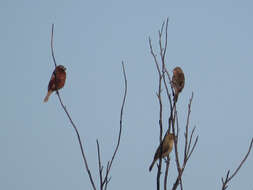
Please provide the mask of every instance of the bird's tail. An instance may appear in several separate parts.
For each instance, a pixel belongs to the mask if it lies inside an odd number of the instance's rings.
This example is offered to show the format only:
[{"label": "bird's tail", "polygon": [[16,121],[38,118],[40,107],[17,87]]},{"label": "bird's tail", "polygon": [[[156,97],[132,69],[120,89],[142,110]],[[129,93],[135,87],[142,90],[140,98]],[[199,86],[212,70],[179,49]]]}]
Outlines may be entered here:
[{"label": "bird's tail", "polygon": [[48,90],[46,97],[44,99],[45,104],[48,100],[53,91],[52,90]]},{"label": "bird's tail", "polygon": [[149,168],[150,173],[156,161],[155,159],[154,159]]}]

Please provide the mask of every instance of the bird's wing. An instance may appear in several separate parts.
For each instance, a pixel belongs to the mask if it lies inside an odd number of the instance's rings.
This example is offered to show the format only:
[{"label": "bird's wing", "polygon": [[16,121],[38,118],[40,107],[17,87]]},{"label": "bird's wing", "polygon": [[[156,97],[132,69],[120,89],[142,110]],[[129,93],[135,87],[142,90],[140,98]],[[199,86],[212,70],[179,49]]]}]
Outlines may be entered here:
[{"label": "bird's wing", "polygon": [[[163,140],[162,156],[163,157],[166,152],[167,152],[169,148],[169,144],[164,142]],[[160,144],[156,151],[154,158],[157,159],[158,159],[161,152],[160,153],[161,149],[162,148],[160,148],[162,144]]]},{"label": "bird's wing", "polygon": [[51,76],[50,81],[48,85],[48,90],[51,89],[53,89],[51,90],[55,89],[55,73],[57,72],[54,71]]}]

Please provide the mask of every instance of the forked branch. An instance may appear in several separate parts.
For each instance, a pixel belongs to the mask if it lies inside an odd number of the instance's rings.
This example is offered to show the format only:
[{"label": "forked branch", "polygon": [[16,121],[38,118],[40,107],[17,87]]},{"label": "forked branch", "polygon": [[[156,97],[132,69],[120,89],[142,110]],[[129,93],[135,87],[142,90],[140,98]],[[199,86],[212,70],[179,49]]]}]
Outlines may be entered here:
[{"label": "forked branch", "polygon": [[103,189],[106,190],[107,188],[107,186],[111,178],[110,179],[109,174],[111,170],[112,165],[119,148],[121,137],[122,129],[123,113],[126,99],[127,91],[127,80],[124,63],[122,61],[122,65],[124,80],[124,94],[122,103],[121,107],[120,116],[120,124],[118,137],[117,144],[112,156],[111,160],[107,162],[106,170],[105,172],[105,176],[103,176],[103,166],[101,165],[101,161],[99,145],[98,140],[97,141],[98,160],[99,167],[100,185],[100,189],[103,190]]},{"label": "forked branch", "polygon": [[[101,190],[106,189],[109,182],[111,178],[109,176],[110,171],[114,160],[119,148],[121,138],[122,128],[123,113],[126,99],[127,91],[127,80],[124,63],[122,62],[125,89],[124,87],[124,93],[120,114],[120,127],[118,137],[117,144],[112,156],[111,160],[107,162],[106,171],[104,178],[103,175],[103,167],[101,163],[101,157],[100,148],[98,140],[96,141],[97,143],[98,160],[99,170],[100,188]],[[69,120],[72,126],[76,133],[80,147],[84,164],[93,188],[93,190],[97,190],[89,168],[88,163],[86,159],[83,146],[81,140],[78,130],[65,106],[64,105],[59,92],[58,90],[55,90],[61,105]],[[54,24],[52,24],[51,39],[51,52],[55,68],[57,67],[56,59],[55,58],[53,45],[54,29]],[[55,73],[55,77],[56,79],[56,75]]]},{"label": "forked branch", "polygon": [[[159,115],[160,137],[160,143],[162,147],[162,131],[165,130],[172,133],[177,137],[174,140],[175,160],[178,173],[177,179],[172,188],[173,190],[177,189],[178,185],[180,185],[181,190],[183,190],[182,175],[186,166],[187,162],[194,150],[198,141],[198,135],[193,142],[194,131],[195,133],[195,128],[189,133],[189,121],[191,109],[191,105],[193,97],[193,93],[189,102],[188,108],[187,121],[185,129],[185,134],[184,155],[183,162],[184,163],[180,164],[178,143],[179,125],[177,114],[176,103],[177,102],[173,101],[172,94],[174,97],[174,91],[170,76],[167,68],[166,67],[165,60],[167,48],[168,38],[168,18],[162,25],[160,30],[158,32],[159,41],[158,39],[159,49],[159,61],[157,56],[152,47],[151,38],[149,38],[149,45],[151,54],[155,63],[156,68],[159,76],[158,90],[157,95],[159,103]],[[166,101],[162,101],[162,96],[161,94],[163,85],[166,91],[167,101],[169,102],[170,114],[168,117],[168,125],[165,129],[162,122],[163,116],[163,110]],[[165,174],[164,179],[164,190],[168,189],[167,188],[167,183],[168,173],[170,162],[169,156],[167,157],[166,162]],[[160,188],[160,180],[162,164],[161,159],[161,154],[160,156],[157,174],[157,190],[161,189]]]},{"label": "forked branch", "polygon": [[242,160],[239,165],[236,169],[232,174],[233,175],[230,175],[230,171],[229,169],[226,175],[226,176],[225,180],[223,177],[221,178],[222,182],[222,190],[226,190],[228,186],[228,183],[233,179],[240,169],[245,162],[249,155],[253,145],[253,139],[252,137],[251,142],[249,148],[246,154]]},{"label": "forked branch", "polygon": [[[163,121],[162,123],[163,117],[163,112],[162,95],[161,97],[162,89],[162,81],[163,75],[159,66],[159,64],[156,55],[153,50],[151,40],[151,38],[149,38],[149,44],[151,53],[154,59],[154,60],[157,70],[159,76],[158,85],[158,89],[157,96],[159,104],[159,124],[160,132],[159,141],[159,145],[160,143],[162,147],[163,146],[162,144],[163,126]],[[160,190],[160,178],[161,174],[162,160],[162,149],[159,150],[161,150],[160,153],[158,166],[157,177],[157,190]],[[160,35],[160,30],[159,33]],[[163,29],[163,26],[162,27]]]}]

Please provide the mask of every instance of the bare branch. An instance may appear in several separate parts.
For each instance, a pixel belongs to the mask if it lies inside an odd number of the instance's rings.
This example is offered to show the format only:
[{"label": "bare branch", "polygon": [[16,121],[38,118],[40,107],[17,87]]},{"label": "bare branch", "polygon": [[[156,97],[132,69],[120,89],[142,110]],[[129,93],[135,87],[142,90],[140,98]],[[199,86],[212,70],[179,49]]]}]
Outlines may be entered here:
[{"label": "bare branch", "polygon": [[111,169],[111,167],[117,152],[120,144],[122,128],[122,123],[124,107],[126,99],[127,91],[127,79],[125,69],[124,63],[122,60],[122,65],[124,80],[125,89],[124,92],[123,100],[121,108],[120,117],[120,127],[119,131],[117,144],[111,159],[108,163],[107,165],[106,174],[102,184],[103,186],[105,183],[105,189],[106,189],[109,182],[111,178],[108,179],[108,176]]},{"label": "bare branch", "polygon": [[[167,47],[167,41],[168,25],[168,17],[166,20],[166,26],[164,21],[161,28],[161,30],[159,32],[159,40],[160,54],[161,60],[163,64],[163,67],[165,62],[165,58]],[[165,36],[166,34],[165,39],[165,43],[163,48],[162,42],[163,38],[162,40],[164,26],[164,24],[166,28],[165,31]]]},{"label": "bare branch", "polygon": [[102,167],[101,162],[100,149],[98,140],[96,140],[97,146],[98,158],[99,172],[100,185],[100,189],[104,188],[103,187],[103,175],[102,170],[103,172],[103,165]]},{"label": "bare branch", "polygon": [[[166,27],[165,34],[166,34],[165,39],[165,45],[163,48],[162,44],[162,40],[163,30],[164,24],[165,22],[163,22],[162,28],[160,32],[159,33],[159,42],[160,50],[160,54],[162,65],[162,73],[163,83],[165,87],[168,99],[169,99],[170,107],[171,110],[173,110],[172,101],[171,95],[170,95],[166,80],[165,75],[165,74],[167,70],[165,63],[165,58],[167,47],[167,40],[168,36],[167,38],[168,30],[168,19],[167,17],[166,23]],[[169,126],[169,130],[170,132],[170,128]],[[169,79],[170,81],[170,78]],[[172,118],[172,115],[171,116]]]},{"label": "bare branch", "polygon": [[167,77],[169,80],[172,94],[174,97],[174,90],[172,85],[172,81],[168,71],[166,67],[165,69],[165,72],[167,76]]},{"label": "bare branch", "polygon": [[189,125],[189,121],[191,110],[191,105],[193,97],[193,92],[188,105],[188,109],[187,120],[186,125],[185,140],[185,144],[184,155],[184,159],[187,159],[187,155],[188,141],[188,133]]},{"label": "bare branch", "polygon": [[252,148],[253,143],[253,139],[252,137],[251,142],[249,148],[246,154],[242,160],[239,165],[234,172],[235,173],[231,173],[233,174],[229,176],[230,170],[228,170],[225,180],[222,177],[222,190],[223,190],[227,189],[229,181],[231,181],[233,179],[240,169],[245,162],[249,155]]},{"label": "bare branch", "polygon": [[[178,173],[179,175],[181,172],[181,168],[179,160],[178,148],[177,144],[178,146],[178,129],[176,133],[175,126],[175,121],[177,117],[176,111],[176,107],[174,105],[174,117],[172,119],[172,131],[176,136],[176,138],[174,140],[174,147],[175,157]],[[178,121],[177,123],[177,130],[178,128]]]},{"label": "bare branch", "polygon": [[192,140],[194,132],[196,128],[197,127],[194,127],[191,133],[188,147],[187,148],[187,153],[185,154],[189,155],[190,147],[192,143]]},{"label": "bare branch", "polygon": [[164,180],[164,190],[167,190],[167,185],[168,171],[170,163],[170,159],[169,156],[167,156],[166,163],[165,175]]},{"label": "bare branch", "polygon": [[[81,151],[83,159],[86,169],[87,172],[91,183],[94,190],[96,190],[96,188],[90,171],[88,165],[84,152],[84,151],[81,140],[78,130],[71,117],[63,103],[59,92],[56,87],[56,93],[60,102],[60,103],[68,118],[71,124],[71,125],[75,131],[77,136]],[[52,56],[54,63],[55,67],[57,66],[56,61],[54,54],[53,42],[54,30],[54,24],[52,24],[51,41],[51,50]],[[56,79],[56,74],[55,73],[55,77]],[[56,81],[58,80],[54,80]]]},{"label": "bare branch", "polygon": [[[178,175],[172,189],[175,190],[177,189],[178,185],[180,185],[180,189],[183,190],[182,174],[183,174],[186,164],[188,160],[195,148],[198,141],[198,136],[195,140],[192,146],[192,140],[195,129],[191,132],[190,139],[189,136],[189,122],[191,109],[191,105],[193,97],[193,93],[190,99],[188,106],[188,110],[187,121],[185,129],[185,136],[184,141],[185,139],[184,150],[184,157],[182,165],[180,164],[179,153],[178,141],[179,133],[179,124],[176,105],[176,101],[172,101],[171,93],[174,97],[174,91],[170,76],[167,68],[166,67],[165,60],[167,48],[168,38],[168,17],[164,23],[163,21],[161,28],[158,32],[158,36],[159,38],[158,42],[159,48],[159,55],[160,59],[158,62],[157,56],[154,52],[150,37],[149,39],[149,43],[151,54],[153,57],[159,76],[159,85],[157,95],[159,102],[160,107],[159,111],[160,141],[161,145],[162,141],[161,137],[163,128],[162,120],[163,116],[163,105],[161,93],[162,85],[164,85],[166,92],[167,97],[169,101],[170,109],[170,114],[168,120],[168,132],[172,131],[176,138],[174,138],[174,145],[175,159]],[[161,189],[160,188],[160,180],[162,160],[160,156],[158,167],[157,176],[157,190]],[[167,159],[164,180],[164,190],[168,189],[167,188],[167,179],[168,177],[169,163]]]},{"label": "bare branch", "polygon": [[[188,161],[196,146],[198,141],[198,135],[197,138],[195,140],[193,145],[191,149],[193,135],[195,130],[195,127],[192,131],[190,137],[190,141],[188,136],[189,130],[189,121],[191,109],[191,106],[193,98],[193,93],[189,101],[188,108],[187,121],[185,129],[185,140],[184,157],[182,167],[180,165],[179,160],[177,142],[179,141],[176,139],[174,140],[175,146],[175,150],[176,160],[178,172],[178,176],[172,188],[173,190],[177,189],[177,187],[180,183],[180,186],[181,190],[183,189],[182,180],[182,175],[186,166],[187,162]],[[177,114],[176,107],[175,105],[174,112],[174,121],[176,118],[177,122],[177,130],[178,128],[178,119]],[[172,128],[174,134],[175,132],[175,127],[172,121]],[[189,145],[188,143],[189,141]]]},{"label": "bare branch", "polygon": [[[159,120],[160,134],[159,138],[161,146],[162,146],[162,141],[163,127],[162,118],[163,112],[162,99],[161,95],[162,89],[162,74],[155,54],[152,47],[151,39],[149,37],[149,44],[151,53],[154,59],[155,64],[157,69],[157,71],[159,75],[158,89],[157,96],[159,103]],[[160,179],[162,163],[162,150],[161,148],[159,159],[158,169],[157,174],[157,190],[161,189],[160,188]],[[160,30],[159,33],[160,35]],[[163,26],[162,27],[163,29]]]},{"label": "bare branch", "polygon": [[[189,154],[187,156],[187,162],[188,160],[195,149],[196,146],[198,141],[199,136],[197,136],[193,145],[192,149],[191,149]],[[189,145],[190,147],[190,144]]]},{"label": "bare branch", "polygon": [[[120,127],[117,144],[111,159],[107,164],[106,170],[106,174],[103,180],[103,167],[101,163],[101,159],[99,143],[97,139],[96,143],[97,141],[98,161],[99,169],[100,185],[100,189],[107,189],[107,186],[111,178],[112,177],[108,177],[110,171],[117,152],[119,147],[121,137],[122,127],[123,112],[126,99],[127,89],[127,81],[124,63],[122,62],[123,73],[124,77],[125,88],[122,105],[121,107],[120,118]],[[76,133],[80,147],[83,159],[89,178],[93,188],[93,190],[96,190],[96,188],[90,171],[88,165],[84,152],[84,151],[81,140],[78,130],[71,117],[63,103],[59,92],[56,90],[57,95],[59,99],[61,105],[66,114],[69,119],[70,122]],[[54,54],[53,43],[54,25],[52,25],[51,42],[51,51],[55,67],[57,66],[56,61]]]},{"label": "bare branch", "polygon": [[164,47],[163,58],[162,57],[164,63],[165,61],[165,57],[167,49],[167,45],[168,33],[168,23],[169,19],[167,17],[166,22],[166,26],[165,33],[166,31],[165,35],[166,33],[165,39],[165,43]]},{"label": "bare branch", "polygon": [[160,78],[162,76],[159,66],[156,56],[153,50],[152,45],[151,39],[149,36],[149,42],[150,50],[155,62],[156,66],[159,76]]},{"label": "bare branch", "polygon": [[54,32],[54,24],[52,24],[51,37],[51,52],[53,60],[55,67],[56,69],[57,63],[56,65],[56,60],[54,54],[53,42]]}]

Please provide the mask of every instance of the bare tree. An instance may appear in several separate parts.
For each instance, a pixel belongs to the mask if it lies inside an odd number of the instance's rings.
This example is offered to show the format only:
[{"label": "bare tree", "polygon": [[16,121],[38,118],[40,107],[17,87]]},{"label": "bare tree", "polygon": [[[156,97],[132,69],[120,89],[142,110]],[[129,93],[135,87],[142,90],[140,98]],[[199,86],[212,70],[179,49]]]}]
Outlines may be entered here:
[{"label": "bare tree", "polygon": [[[193,92],[190,98],[188,106],[188,110],[186,124],[184,130],[184,138],[183,147],[178,146],[179,129],[178,112],[176,106],[176,101],[172,97],[175,93],[173,87],[172,81],[166,65],[166,61],[165,59],[167,47],[168,37],[168,18],[162,25],[158,33],[159,54],[158,57],[153,48],[151,38],[149,38],[149,45],[150,49],[158,74],[158,89],[157,96],[159,104],[159,142],[162,146],[163,140],[162,142],[163,131],[164,129],[170,132],[171,131],[176,137],[174,140],[174,144],[175,162],[177,169],[177,176],[175,181],[172,186],[171,190],[176,190],[180,185],[180,189],[183,190],[183,183],[182,176],[190,157],[195,149],[198,141],[198,136],[194,138],[195,127],[191,130],[189,130],[190,126],[190,119],[191,107],[193,99]],[[240,169],[245,162],[248,157],[253,145],[253,138],[252,138],[248,151],[243,159],[240,163],[236,170],[231,175],[229,170],[226,175],[225,179],[222,177],[222,190],[224,190],[228,187],[228,183],[233,179]],[[170,165],[171,161],[169,156],[165,159],[165,165],[164,186],[164,190],[167,190],[167,182],[168,172]],[[162,165],[162,151],[159,160],[156,180],[157,184],[157,190],[160,190],[160,181]],[[166,116],[163,112],[165,107],[170,107],[170,115]],[[163,124],[163,116],[168,117],[168,124]],[[183,149],[183,157],[182,159],[178,156],[181,149]],[[165,97],[161,94],[164,87],[166,93]],[[182,163],[179,162],[182,160]]]},{"label": "bare tree", "polygon": [[[159,51],[158,56],[153,49],[151,38],[149,38],[149,43],[150,51],[154,61],[158,75],[158,84],[157,97],[159,105],[159,143],[161,148],[163,144],[163,137],[164,131],[172,133],[176,138],[173,138],[174,144],[174,148],[175,162],[171,162],[169,155],[164,159],[165,163],[165,169],[163,183],[164,190],[168,190],[168,174],[170,166],[170,163],[175,163],[177,170],[175,180],[172,184],[171,189],[175,190],[179,187],[183,190],[183,174],[190,157],[195,149],[198,142],[198,136],[195,136],[195,126],[190,130],[190,117],[193,98],[193,93],[191,94],[187,108],[186,123],[183,129],[184,134],[184,138],[179,141],[183,143],[182,147],[178,145],[180,124],[178,117],[177,102],[177,98],[175,98],[175,93],[172,79],[166,65],[166,56],[168,37],[168,18],[162,25],[160,30],[158,32],[158,39]],[[127,80],[124,63],[122,62],[123,75],[124,79],[124,93],[120,113],[119,133],[118,134],[117,143],[110,160],[104,165],[101,159],[101,154],[99,141],[96,139],[97,147],[97,151],[99,180],[99,187],[95,186],[95,181],[90,170],[84,149],[83,141],[82,142],[77,128],[61,98],[59,91],[56,88],[56,93],[62,108],[69,120],[71,125],[75,131],[79,144],[86,172],[87,172],[93,190],[99,189],[102,190],[106,190],[111,179],[110,173],[113,162],[117,154],[120,145],[123,122],[123,115],[127,92]],[[222,190],[226,190],[229,182],[233,179],[247,159],[253,146],[253,138],[252,139],[248,151],[236,169],[231,175],[229,169],[225,178],[222,178]],[[162,165],[163,161],[162,156],[162,148],[159,154],[159,161],[157,165],[156,186],[157,190],[161,189],[161,184]],[[54,25],[53,23],[51,34],[51,52],[55,68],[57,65],[55,57],[53,45],[54,29]],[[168,107],[169,109],[169,114],[167,114],[163,111]],[[163,123],[164,117],[169,123]],[[162,93],[165,88],[165,94]],[[58,77],[54,74],[55,79]],[[183,155],[181,159],[180,155]]]},{"label": "bare tree", "polygon": [[[167,47],[168,35],[168,18],[162,25],[160,30],[158,32],[158,36],[159,52],[159,56],[157,56],[153,49],[151,38],[149,38],[149,45],[151,53],[153,57],[158,74],[159,78],[158,83],[158,89],[157,96],[159,104],[159,127],[160,131],[159,136],[159,141],[161,145],[162,143],[163,130],[170,131],[175,135],[174,144],[175,161],[176,163],[178,173],[175,181],[172,187],[173,190],[177,189],[178,185],[180,185],[181,190],[183,190],[182,176],[185,169],[186,165],[196,146],[198,141],[198,136],[194,138],[195,127],[189,132],[189,122],[190,118],[191,108],[193,97],[193,92],[189,101],[188,107],[187,122],[185,126],[184,139],[184,146],[183,150],[184,154],[183,161],[184,162],[180,163],[179,152],[181,147],[178,147],[179,123],[177,114],[176,101],[171,97],[175,94],[173,87],[170,75],[167,68],[165,59]],[[157,190],[161,189],[160,188],[160,181],[162,165],[162,158],[160,153],[160,157],[158,165],[157,176],[156,180],[157,182]],[[167,188],[167,182],[169,166],[171,162],[169,156],[168,156],[165,163],[166,163],[164,179],[164,190],[168,189]],[[166,106],[170,108],[170,116],[165,116],[168,120],[168,124],[163,124],[163,119],[164,115],[163,110]],[[166,94],[165,98],[168,101],[163,101],[162,90],[164,86]],[[169,102],[167,104],[163,102]]]},{"label": "bare tree", "polygon": [[[104,167],[101,162],[100,149],[98,140],[96,140],[97,144],[98,160],[100,187],[98,188],[101,190],[106,190],[109,182],[111,178],[109,175],[111,170],[112,165],[119,148],[121,137],[123,121],[123,113],[126,99],[127,91],[127,80],[124,63],[122,61],[122,65],[124,80],[124,85],[125,87],[123,99],[120,112],[120,117],[119,132],[118,137],[117,144],[113,153],[111,160],[108,161],[106,167],[105,171],[105,175],[103,175],[103,171]],[[56,93],[58,97],[60,103],[70,122],[72,126],[76,133],[77,138],[79,143],[82,156],[84,162],[85,168],[88,174],[93,190],[97,189],[89,167],[88,162],[85,155],[83,143],[82,142],[77,128],[69,113],[67,109],[64,105],[61,97],[59,92],[56,87]],[[54,24],[52,24],[51,37],[51,52],[55,68],[57,67],[56,59],[55,58],[53,45],[54,29]],[[55,77],[55,81],[57,81],[57,78],[55,73],[54,72]]]}]

